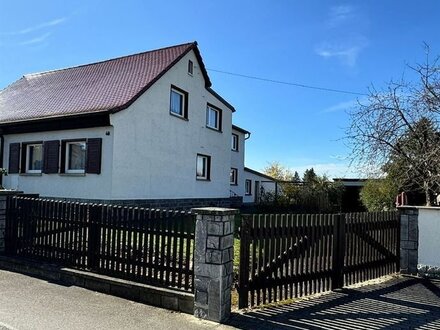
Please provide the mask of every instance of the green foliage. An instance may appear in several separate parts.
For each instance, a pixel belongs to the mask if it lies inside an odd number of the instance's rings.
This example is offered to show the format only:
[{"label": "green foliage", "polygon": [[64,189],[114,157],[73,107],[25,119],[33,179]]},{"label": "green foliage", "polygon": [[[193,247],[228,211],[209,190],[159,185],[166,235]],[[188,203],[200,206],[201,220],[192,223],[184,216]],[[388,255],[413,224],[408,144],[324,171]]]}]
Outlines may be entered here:
[{"label": "green foliage", "polygon": [[312,185],[319,179],[315,172],[313,168],[309,169],[306,169],[303,175],[303,181],[305,184]]},{"label": "green foliage", "polygon": [[314,213],[327,212],[339,212],[341,207],[342,202],[343,188],[342,184],[332,182],[325,176],[320,176],[316,174],[313,168],[305,170],[302,182],[297,172],[293,172],[277,162],[273,162],[263,171],[267,174],[279,180],[277,196],[274,192],[265,192],[261,197],[261,203],[264,209],[268,209],[275,207],[277,211],[314,212]]},{"label": "green foliage", "polygon": [[360,193],[360,198],[362,202],[368,211],[380,211],[391,210],[395,208],[395,199],[399,192],[399,186],[397,182],[394,178],[388,177],[384,179],[371,179],[366,181],[365,185],[362,189]]}]

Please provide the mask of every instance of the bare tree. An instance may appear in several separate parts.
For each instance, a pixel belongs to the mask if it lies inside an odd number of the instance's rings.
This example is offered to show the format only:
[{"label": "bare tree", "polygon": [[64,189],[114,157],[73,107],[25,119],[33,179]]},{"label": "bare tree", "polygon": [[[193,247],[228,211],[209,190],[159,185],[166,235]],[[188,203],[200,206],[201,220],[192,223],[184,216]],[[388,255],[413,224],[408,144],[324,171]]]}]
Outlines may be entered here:
[{"label": "bare tree", "polygon": [[351,122],[346,135],[352,150],[351,158],[353,163],[368,172],[369,176],[376,176],[381,172],[387,172],[399,180],[402,188],[410,186],[419,188],[425,193],[426,205],[430,205],[432,196],[438,192],[438,184],[440,180],[440,141],[439,136],[440,102],[440,75],[439,58],[431,62],[429,58],[429,49],[426,45],[427,54],[426,62],[409,68],[410,78],[403,77],[400,81],[392,81],[382,90],[376,90],[373,86],[369,91],[366,101],[359,101],[358,106],[349,113]]}]

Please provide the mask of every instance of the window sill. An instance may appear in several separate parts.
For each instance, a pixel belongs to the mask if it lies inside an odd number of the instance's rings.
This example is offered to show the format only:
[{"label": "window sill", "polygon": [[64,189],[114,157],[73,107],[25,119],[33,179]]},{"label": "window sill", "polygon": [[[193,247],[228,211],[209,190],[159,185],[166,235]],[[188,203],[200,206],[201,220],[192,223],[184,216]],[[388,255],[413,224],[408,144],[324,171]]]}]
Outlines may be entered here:
[{"label": "window sill", "polygon": [[231,186],[238,186],[238,183],[230,183]]},{"label": "window sill", "polygon": [[212,180],[209,179],[199,178],[196,178],[197,181],[208,181],[208,182]]},{"label": "window sill", "polygon": [[252,196],[252,194],[250,194],[246,193],[245,196]]},{"label": "window sill", "polygon": [[215,131],[219,133],[224,133],[219,129],[218,129],[208,126],[205,127],[213,131]]},{"label": "window sill", "polygon": [[21,173],[18,175],[23,176],[42,176],[42,173]]},{"label": "window sill", "polygon": [[84,173],[59,173],[60,176],[78,177],[84,177],[87,175]]},{"label": "window sill", "polygon": [[233,149],[231,149],[231,151],[239,153],[237,152],[239,152],[238,148],[237,150]]},{"label": "window sill", "polygon": [[189,121],[188,118],[185,117],[178,114],[174,113],[170,111],[170,115],[174,117],[178,118],[185,121]]}]

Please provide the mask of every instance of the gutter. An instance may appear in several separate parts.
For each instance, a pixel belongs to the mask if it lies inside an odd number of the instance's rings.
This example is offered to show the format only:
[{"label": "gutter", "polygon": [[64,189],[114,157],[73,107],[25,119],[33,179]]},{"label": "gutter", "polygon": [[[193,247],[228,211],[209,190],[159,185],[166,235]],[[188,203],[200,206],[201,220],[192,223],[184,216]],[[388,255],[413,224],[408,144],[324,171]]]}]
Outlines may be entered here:
[{"label": "gutter", "polygon": [[[0,168],[3,168],[4,149],[4,136],[2,133],[0,136]],[[0,175],[0,187],[3,187],[3,175]]]}]

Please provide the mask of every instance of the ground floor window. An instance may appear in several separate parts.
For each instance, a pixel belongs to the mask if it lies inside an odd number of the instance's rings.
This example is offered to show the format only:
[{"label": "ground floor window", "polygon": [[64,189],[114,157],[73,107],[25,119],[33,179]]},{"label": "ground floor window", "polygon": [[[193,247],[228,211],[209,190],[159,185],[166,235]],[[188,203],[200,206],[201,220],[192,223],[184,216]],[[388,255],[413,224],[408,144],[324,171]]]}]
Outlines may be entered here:
[{"label": "ground floor window", "polygon": [[43,152],[43,148],[41,143],[37,143],[39,144],[27,144],[26,147],[26,173],[41,173],[42,169]]},{"label": "ground floor window", "polygon": [[237,185],[238,179],[238,172],[237,168],[231,168],[230,175],[230,184],[233,185]]},{"label": "ground floor window", "polygon": [[196,178],[199,180],[210,180],[210,171],[211,157],[206,155],[198,154],[197,153],[196,172]]},{"label": "ground floor window", "polygon": [[86,141],[76,141],[74,142],[66,142],[66,164],[65,173],[85,173],[86,155]]}]

